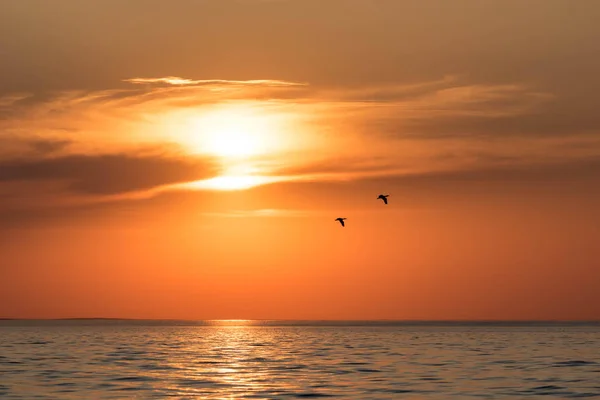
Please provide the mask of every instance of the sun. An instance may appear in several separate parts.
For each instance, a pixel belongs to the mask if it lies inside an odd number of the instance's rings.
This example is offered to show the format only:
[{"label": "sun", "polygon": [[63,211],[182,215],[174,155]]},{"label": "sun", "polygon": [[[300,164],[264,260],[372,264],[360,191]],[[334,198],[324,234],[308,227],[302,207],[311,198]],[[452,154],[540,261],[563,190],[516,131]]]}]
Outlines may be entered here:
[{"label": "sun", "polygon": [[243,157],[257,154],[261,152],[261,143],[265,135],[257,129],[256,122],[246,116],[230,115],[217,115],[208,116],[203,122],[205,126],[204,130],[207,134],[204,144],[206,151],[212,154],[223,157]]},{"label": "sun", "polygon": [[298,150],[298,125],[293,114],[279,110],[271,104],[260,102],[244,102],[205,106],[182,113],[170,115],[167,127],[177,144],[183,148],[190,156],[206,156],[219,165],[221,173],[217,176],[209,179],[182,184],[177,187],[195,190],[242,190],[279,181],[284,178],[275,175],[268,165],[283,164],[291,152]]},{"label": "sun", "polygon": [[251,107],[235,106],[224,106],[194,117],[191,120],[186,142],[193,152],[201,153],[229,160],[236,160],[257,156],[275,151],[281,146],[281,142],[276,119],[272,116],[259,112]]}]

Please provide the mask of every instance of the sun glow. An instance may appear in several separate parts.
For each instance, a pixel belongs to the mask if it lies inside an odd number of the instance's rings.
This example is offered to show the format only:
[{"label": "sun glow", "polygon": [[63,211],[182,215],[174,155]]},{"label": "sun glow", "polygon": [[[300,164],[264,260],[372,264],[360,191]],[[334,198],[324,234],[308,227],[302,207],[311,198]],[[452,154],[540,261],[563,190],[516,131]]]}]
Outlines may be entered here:
[{"label": "sun glow", "polygon": [[204,180],[174,185],[185,190],[242,190],[265,184],[286,180],[288,177],[272,176],[276,173],[271,167],[284,165],[297,158],[298,152],[310,143],[301,115],[274,102],[246,101],[238,103],[232,103],[201,107],[192,110],[178,111],[168,114],[160,128],[170,139],[186,150],[192,156],[207,156],[220,165],[221,172],[220,176]]},{"label": "sun glow", "polygon": [[192,182],[185,184],[185,187],[191,189],[202,189],[225,190],[242,190],[251,188],[257,186],[278,181],[281,178],[275,177],[243,175],[241,176],[221,176],[205,180]]},{"label": "sun glow", "polygon": [[285,143],[282,139],[282,127],[278,117],[256,110],[249,106],[224,106],[191,118],[186,134],[186,144],[193,152],[206,154],[229,160],[238,160],[274,152],[281,149]]}]

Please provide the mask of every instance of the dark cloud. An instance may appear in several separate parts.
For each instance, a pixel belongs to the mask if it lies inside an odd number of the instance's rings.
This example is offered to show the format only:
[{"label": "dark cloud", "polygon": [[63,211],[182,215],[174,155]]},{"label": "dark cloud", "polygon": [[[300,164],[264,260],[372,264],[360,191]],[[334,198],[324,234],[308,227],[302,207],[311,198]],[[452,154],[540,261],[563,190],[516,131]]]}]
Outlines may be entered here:
[{"label": "dark cloud", "polygon": [[570,105],[565,105],[563,101],[558,101],[557,104],[547,105],[527,115],[509,115],[492,117],[473,115],[469,116],[461,115],[438,117],[429,120],[425,119],[394,121],[379,121],[377,128],[379,132],[394,137],[426,139],[449,138],[531,138],[567,136],[577,135],[600,137],[600,115],[592,113],[582,114],[578,111],[573,110]]},{"label": "dark cloud", "polygon": [[63,149],[71,143],[67,140],[55,140],[51,141],[47,140],[36,140],[29,143],[30,147],[37,153],[44,155],[48,155],[56,152]]},{"label": "dark cloud", "polygon": [[[89,195],[110,195],[154,188],[160,186],[213,177],[218,171],[214,164],[205,160],[189,160],[152,156],[121,154],[109,155],[73,155],[57,158],[49,158],[37,160],[16,160],[0,162],[0,182],[15,181],[66,181],[71,192]],[[41,147],[48,147],[47,143]]]},{"label": "dark cloud", "polygon": [[600,157],[589,157],[567,162],[543,163],[533,163],[509,164],[502,166],[466,169],[460,169],[411,175],[398,178],[403,181],[426,182],[441,182],[445,183],[456,182],[516,183],[522,183],[565,182],[579,180],[593,180],[600,175]]}]

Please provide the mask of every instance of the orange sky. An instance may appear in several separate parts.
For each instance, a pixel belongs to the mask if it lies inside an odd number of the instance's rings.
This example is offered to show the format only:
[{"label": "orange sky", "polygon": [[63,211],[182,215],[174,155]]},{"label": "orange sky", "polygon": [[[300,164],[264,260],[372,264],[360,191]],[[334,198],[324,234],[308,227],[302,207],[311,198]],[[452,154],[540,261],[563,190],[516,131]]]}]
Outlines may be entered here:
[{"label": "orange sky", "polygon": [[[287,0],[127,1],[26,0],[0,3],[0,305],[0,317],[27,318],[96,317],[208,319],[600,319],[600,184],[600,122],[595,95],[600,89],[600,54],[596,51],[600,5],[594,1],[540,0],[523,1],[367,0]],[[391,194],[387,207],[375,198],[381,193]],[[347,216],[345,229],[333,219]]]}]

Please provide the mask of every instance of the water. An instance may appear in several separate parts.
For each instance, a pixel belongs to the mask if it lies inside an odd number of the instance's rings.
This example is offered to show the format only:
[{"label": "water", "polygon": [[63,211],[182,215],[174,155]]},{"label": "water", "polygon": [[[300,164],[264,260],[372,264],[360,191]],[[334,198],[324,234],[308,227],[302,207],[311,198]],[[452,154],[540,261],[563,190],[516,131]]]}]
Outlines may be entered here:
[{"label": "water", "polygon": [[206,323],[190,324],[171,322],[82,321],[42,322],[0,321],[0,397],[8,399],[30,399],[41,398],[64,399],[146,398],[270,399],[335,397],[353,399],[543,398],[600,397],[600,326],[592,324],[555,326],[535,325],[404,324],[400,323],[326,325],[322,323],[303,324],[270,322],[258,326],[243,322],[222,325]]}]

